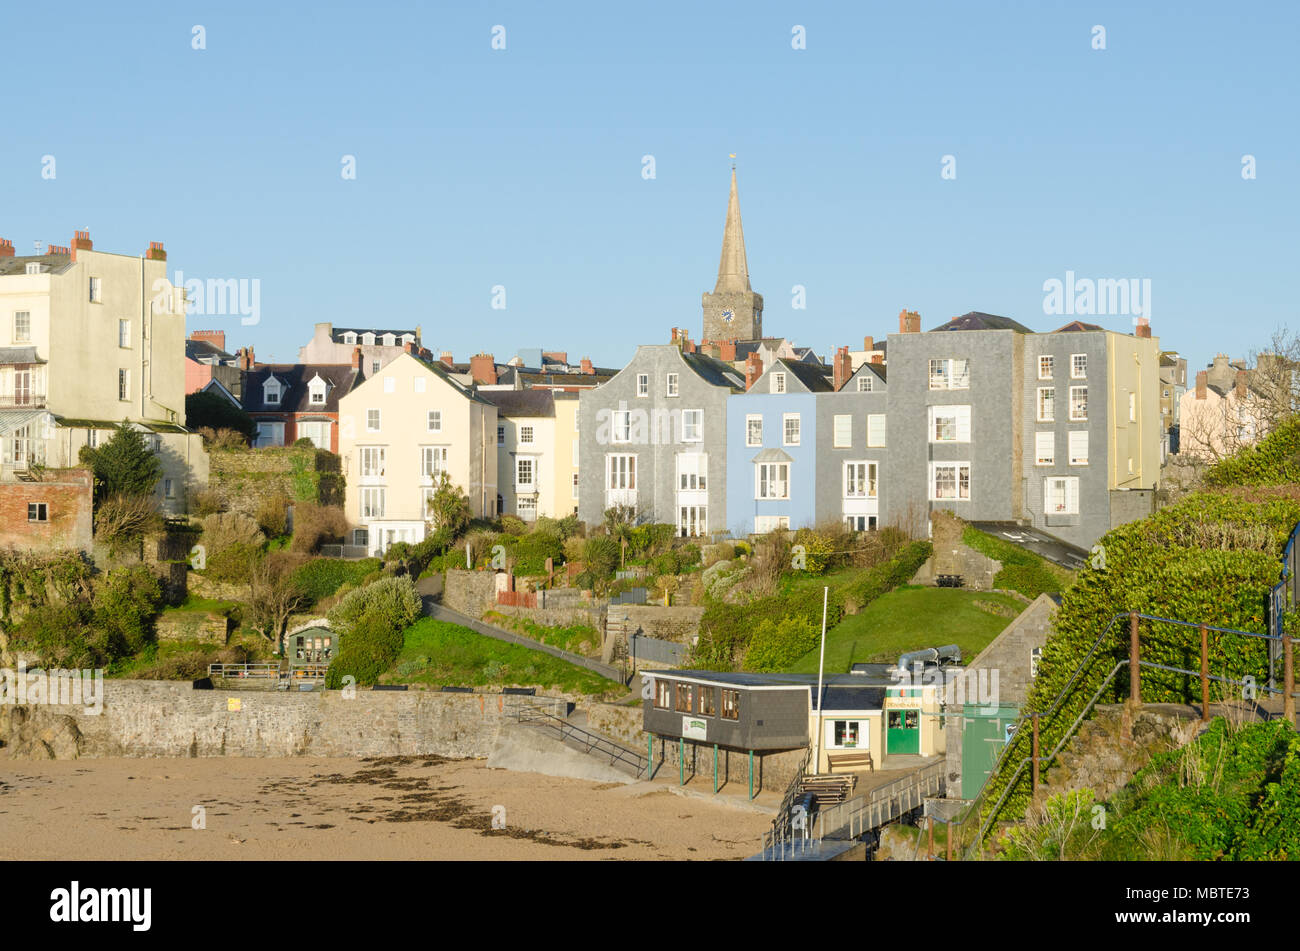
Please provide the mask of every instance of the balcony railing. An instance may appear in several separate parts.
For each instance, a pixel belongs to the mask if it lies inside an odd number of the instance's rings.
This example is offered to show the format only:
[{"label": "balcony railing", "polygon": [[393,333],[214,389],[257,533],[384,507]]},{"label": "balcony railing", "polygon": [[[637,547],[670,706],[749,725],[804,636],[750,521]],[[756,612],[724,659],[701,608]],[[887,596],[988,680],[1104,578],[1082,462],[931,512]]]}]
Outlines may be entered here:
[{"label": "balcony railing", "polygon": [[42,392],[29,391],[22,393],[8,393],[0,394],[0,407],[5,409],[20,408],[43,409],[46,405],[46,394]]}]

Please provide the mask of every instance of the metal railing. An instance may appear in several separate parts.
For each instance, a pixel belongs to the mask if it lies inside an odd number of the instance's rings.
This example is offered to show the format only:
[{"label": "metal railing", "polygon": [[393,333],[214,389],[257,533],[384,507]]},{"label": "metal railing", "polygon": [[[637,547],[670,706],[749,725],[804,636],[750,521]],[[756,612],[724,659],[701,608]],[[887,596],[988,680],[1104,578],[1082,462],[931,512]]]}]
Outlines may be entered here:
[{"label": "metal railing", "polygon": [[229,664],[215,663],[208,666],[208,677],[216,683],[253,689],[275,689],[281,678],[279,663]]},{"label": "metal railing", "polygon": [[[1284,699],[1284,713],[1294,719],[1294,685],[1288,682],[1283,690],[1236,678],[1210,674],[1208,663],[1208,633],[1212,632],[1282,643],[1287,656],[1286,673],[1291,674],[1289,639],[1279,635],[1245,631],[1133,612],[1115,614],[1047,709],[1022,713],[1011,732],[1012,740],[1005,745],[995,762],[983,787],[961,816],[947,825],[949,842],[955,834],[964,842],[970,825],[976,824],[977,828],[964,850],[963,858],[970,859],[978,853],[989,830],[1028,769],[1032,775],[1031,792],[1037,790],[1039,772],[1051,765],[1124,667],[1130,667],[1130,698],[1140,703],[1140,672],[1143,668],[1198,677],[1202,683],[1201,712],[1203,722],[1209,719],[1209,684],[1213,682],[1248,687],[1271,694],[1281,694]],[[1122,618],[1130,621],[1130,656],[1115,663],[1045,757],[1038,749],[1041,721],[1059,713],[1066,699],[1089,669],[1099,648]],[[1201,669],[1193,670],[1141,660],[1138,625],[1141,620],[1199,629],[1201,633]],[[992,808],[983,816],[992,782],[1009,765],[1012,751],[1018,739],[1025,735],[1033,736],[1031,753],[1019,761]],[[1033,730],[1021,732],[1027,722]]]},{"label": "metal railing", "polygon": [[946,762],[941,760],[916,772],[848,801],[818,812],[813,838],[854,838],[894,820],[921,806],[927,796],[937,795],[943,788]]},{"label": "metal railing", "polygon": [[[647,774],[649,760],[637,752],[622,746],[608,738],[576,726],[554,712],[554,706],[549,710],[532,698],[518,700],[511,706],[518,723],[530,722],[555,730],[561,740],[569,740],[581,744],[588,755],[609,756],[611,764],[620,763],[632,767],[637,777]],[[559,703],[568,704],[559,698]],[[552,701],[558,698],[544,698]]]}]

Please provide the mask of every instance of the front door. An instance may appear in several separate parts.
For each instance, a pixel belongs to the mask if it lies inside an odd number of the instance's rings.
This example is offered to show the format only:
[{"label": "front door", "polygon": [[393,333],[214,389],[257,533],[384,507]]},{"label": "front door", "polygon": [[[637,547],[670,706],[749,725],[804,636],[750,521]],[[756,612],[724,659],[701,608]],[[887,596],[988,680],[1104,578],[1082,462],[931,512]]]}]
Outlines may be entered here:
[{"label": "front door", "polygon": [[919,710],[888,710],[887,714],[886,735],[886,755],[907,754],[919,754],[920,745]]}]

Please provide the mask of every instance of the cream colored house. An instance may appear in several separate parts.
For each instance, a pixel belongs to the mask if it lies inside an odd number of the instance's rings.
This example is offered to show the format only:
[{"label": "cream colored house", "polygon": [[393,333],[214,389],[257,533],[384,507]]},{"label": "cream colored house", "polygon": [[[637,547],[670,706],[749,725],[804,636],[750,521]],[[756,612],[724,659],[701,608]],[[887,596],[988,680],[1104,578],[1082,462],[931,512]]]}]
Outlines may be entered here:
[{"label": "cream colored house", "polygon": [[559,517],[578,513],[579,497],[579,424],[579,393],[575,391],[555,391],[556,436],[554,510]]},{"label": "cream colored house", "polygon": [[514,515],[530,523],[540,517],[561,518],[577,512],[577,394],[546,389],[490,390],[479,389],[479,395],[497,406],[498,492],[497,513]]},{"label": "cream colored house", "polygon": [[347,485],[345,512],[353,531],[351,542],[377,555],[397,541],[422,542],[430,528],[426,508],[442,471],[468,495],[473,517],[490,517],[495,514],[498,491],[497,407],[450,377],[439,367],[403,353],[339,400],[339,451]]},{"label": "cream colored house", "polygon": [[315,324],[312,340],[299,349],[298,364],[352,364],[355,348],[361,348],[362,360],[359,368],[365,376],[372,376],[406,350],[406,344],[413,344],[417,353],[422,349],[420,326],[410,329],[336,328],[329,321]]},{"label": "cream colored house", "polygon": [[1226,386],[1210,381],[1206,370],[1199,371],[1196,376],[1196,386],[1182,394],[1180,410],[1180,453],[1211,462],[1224,458],[1256,442],[1268,433],[1269,408],[1265,399],[1252,385],[1251,371],[1236,368],[1234,385]]},{"label": "cream colored house", "polygon": [[208,483],[208,458],[200,436],[185,430],[185,294],[168,280],[165,250],[156,242],[140,257],[95,251],[88,232],[77,232],[70,248],[50,246],[44,255],[16,256],[11,243],[0,240],[0,481],[24,478],[34,465],[58,468],[77,465],[81,446],[99,444],[123,420],[140,430],[159,457],[164,472],[156,493],[164,512],[184,513],[188,495]]}]

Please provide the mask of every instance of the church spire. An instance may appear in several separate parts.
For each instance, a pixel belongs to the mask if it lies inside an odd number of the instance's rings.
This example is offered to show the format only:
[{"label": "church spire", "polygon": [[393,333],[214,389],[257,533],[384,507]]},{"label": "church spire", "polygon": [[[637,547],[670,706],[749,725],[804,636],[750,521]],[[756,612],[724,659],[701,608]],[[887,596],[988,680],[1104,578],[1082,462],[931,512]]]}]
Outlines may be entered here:
[{"label": "church spire", "polygon": [[733,163],[731,178],[730,193],[718,277],[714,293],[737,292],[751,292],[738,197],[735,167]]}]

